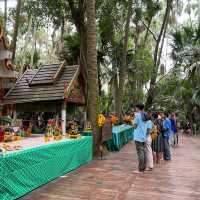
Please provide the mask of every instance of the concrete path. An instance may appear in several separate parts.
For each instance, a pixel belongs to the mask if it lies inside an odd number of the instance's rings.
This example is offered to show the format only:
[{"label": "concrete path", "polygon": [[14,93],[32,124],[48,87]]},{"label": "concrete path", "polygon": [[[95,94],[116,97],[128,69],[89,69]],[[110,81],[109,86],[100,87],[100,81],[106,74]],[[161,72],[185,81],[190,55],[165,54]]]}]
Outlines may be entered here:
[{"label": "concrete path", "polygon": [[83,167],[52,182],[38,189],[21,199],[22,200],[169,200],[200,200],[200,139],[188,137],[183,136],[181,140],[179,147],[172,149],[173,159],[169,162],[165,162],[159,165],[156,165],[153,172],[146,172],[145,174],[139,175],[134,174],[133,172],[137,167],[137,159],[134,144],[132,143],[127,144],[120,152],[112,153],[104,160],[98,160],[94,161],[88,165]]}]

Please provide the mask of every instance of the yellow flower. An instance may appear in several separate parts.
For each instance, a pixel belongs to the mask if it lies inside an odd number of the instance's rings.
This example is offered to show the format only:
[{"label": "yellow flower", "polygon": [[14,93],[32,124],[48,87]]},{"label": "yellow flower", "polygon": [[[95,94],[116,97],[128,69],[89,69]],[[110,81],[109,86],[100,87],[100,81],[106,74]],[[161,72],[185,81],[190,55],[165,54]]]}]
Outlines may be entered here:
[{"label": "yellow flower", "polygon": [[105,123],[106,119],[103,114],[99,114],[98,119],[98,123],[99,127],[102,127]]}]

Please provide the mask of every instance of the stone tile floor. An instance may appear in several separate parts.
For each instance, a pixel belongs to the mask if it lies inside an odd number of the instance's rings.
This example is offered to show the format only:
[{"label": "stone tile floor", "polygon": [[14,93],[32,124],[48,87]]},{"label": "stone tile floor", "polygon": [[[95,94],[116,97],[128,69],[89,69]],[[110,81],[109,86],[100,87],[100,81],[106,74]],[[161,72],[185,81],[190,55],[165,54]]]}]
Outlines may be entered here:
[{"label": "stone tile floor", "polygon": [[132,143],[127,144],[120,152],[111,153],[103,160],[95,160],[87,166],[84,166],[73,172],[65,175],[34,191],[21,199],[22,200],[168,200],[166,199],[175,200],[200,200],[200,139],[183,136],[181,139],[180,145],[176,148],[172,150],[173,157],[172,161],[163,163],[155,166],[154,172],[146,172],[145,174],[139,175],[134,174],[133,172],[137,167],[137,159],[134,144]]}]

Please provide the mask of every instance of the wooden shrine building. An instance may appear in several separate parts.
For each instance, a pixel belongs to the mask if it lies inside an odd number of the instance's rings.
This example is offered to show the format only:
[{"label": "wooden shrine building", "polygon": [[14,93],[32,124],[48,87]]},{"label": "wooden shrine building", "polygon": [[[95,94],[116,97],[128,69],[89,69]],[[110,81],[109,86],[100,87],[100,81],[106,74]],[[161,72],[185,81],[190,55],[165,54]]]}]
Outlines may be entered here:
[{"label": "wooden shrine building", "polygon": [[64,63],[59,64],[55,64],[43,65],[40,69],[34,70],[27,70],[17,82],[14,87],[10,90],[4,98],[4,104],[8,105],[13,105],[17,113],[18,112],[54,112],[61,116],[62,132],[65,133],[66,127],[66,107],[72,105],[81,106],[85,105],[85,81],[83,77],[79,66],[68,66]]}]

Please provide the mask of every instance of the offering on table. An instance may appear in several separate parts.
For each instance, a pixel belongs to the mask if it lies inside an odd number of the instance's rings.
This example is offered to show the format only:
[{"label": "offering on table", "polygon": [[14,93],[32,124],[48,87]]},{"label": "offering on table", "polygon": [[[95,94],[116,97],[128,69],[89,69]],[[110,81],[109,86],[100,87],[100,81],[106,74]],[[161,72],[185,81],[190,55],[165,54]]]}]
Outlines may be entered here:
[{"label": "offering on table", "polygon": [[51,136],[50,136],[47,134],[44,135],[44,140],[45,142],[49,142],[51,140]]},{"label": "offering on table", "polygon": [[79,133],[78,134],[77,126],[75,122],[71,122],[69,125],[68,136],[70,139],[76,139],[81,137]]},{"label": "offering on table", "polygon": [[14,150],[12,146],[11,148],[11,146],[7,144],[3,144],[3,149],[7,151],[13,151]]},{"label": "offering on table", "polygon": [[62,135],[54,135],[54,140],[58,140],[57,141],[62,139]]},{"label": "offering on table", "polygon": [[54,132],[54,140],[61,140],[62,138],[61,129],[60,128],[56,126]]},{"label": "offering on table", "polygon": [[54,119],[49,119],[47,125],[47,129],[49,133],[53,135],[55,131],[56,125],[56,120]]},{"label": "offering on table", "polygon": [[56,124],[56,120],[52,119],[49,119],[47,125],[47,133],[49,136],[53,136],[55,132]]},{"label": "offering on table", "polygon": [[47,131],[44,136],[44,140],[45,142],[49,142],[52,138],[53,137],[52,133]]},{"label": "offering on table", "polygon": [[124,118],[124,122],[127,124],[131,124],[133,119],[130,115],[126,115]]},{"label": "offering on table", "polygon": [[84,131],[91,131],[92,130],[92,126],[90,122],[85,122],[84,127]]},{"label": "offering on table", "polygon": [[54,135],[63,135],[61,133],[61,129],[59,127],[55,127],[55,131]]},{"label": "offering on table", "polygon": [[26,132],[26,136],[29,137],[32,135],[32,124],[30,124]]},{"label": "offering on table", "polygon": [[72,131],[68,132],[68,135],[70,139],[76,139],[81,137],[79,133],[74,130],[70,130]]},{"label": "offering on table", "polygon": [[16,150],[21,150],[23,148],[19,145],[15,145],[14,148]]},{"label": "offering on table", "polygon": [[11,131],[11,129],[7,128],[5,128],[4,133],[4,142],[8,142],[13,141],[14,137],[14,135]]},{"label": "offering on table", "polygon": [[118,120],[118,118],[116,117],[117,116],[111,115],[111,121],[112,125],[113,125],[117,124]]},{"label": "offering on table", "polygon": [[47,131],[44,137],[44,139],[46,142],[50,141],[50,140],[53,136],[54,140],[61,140],[62,138],[61,129],[59,128],[57,123],[55,119],[49,119],[47,125]]},{"label": "offering on table", "polygon": [[14,141],[18,141],[21,140],[21,135],[20,137],[19,133],[15,133],[14,137]]}]

